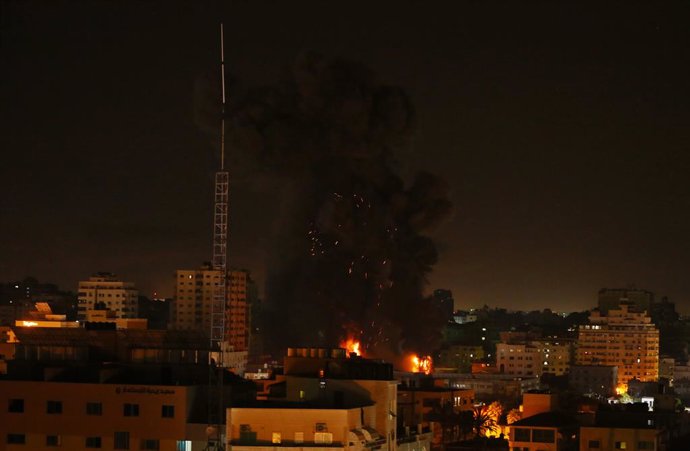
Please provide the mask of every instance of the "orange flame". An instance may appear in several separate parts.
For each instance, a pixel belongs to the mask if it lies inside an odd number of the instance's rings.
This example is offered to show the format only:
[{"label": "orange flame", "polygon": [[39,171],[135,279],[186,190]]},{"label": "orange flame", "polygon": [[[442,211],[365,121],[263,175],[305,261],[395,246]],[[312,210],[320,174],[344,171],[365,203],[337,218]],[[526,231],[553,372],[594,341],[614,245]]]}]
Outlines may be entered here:
[{"label": "orange flame", "polygon": [[347,339],[340,342],[340,347],[346,349],[347,355],[348,357],[353,353],[358,356],[363,356],[361,348],[361,343],[357,340],[352,337],[348,337]]},{"label": "orange flame", "polygon": [[410,360],[411,362],[412,372],[422,372],[427,375],[431,373],[433,365],[433,362],[431,356],[420,356],[415,354],[411,356]]}]

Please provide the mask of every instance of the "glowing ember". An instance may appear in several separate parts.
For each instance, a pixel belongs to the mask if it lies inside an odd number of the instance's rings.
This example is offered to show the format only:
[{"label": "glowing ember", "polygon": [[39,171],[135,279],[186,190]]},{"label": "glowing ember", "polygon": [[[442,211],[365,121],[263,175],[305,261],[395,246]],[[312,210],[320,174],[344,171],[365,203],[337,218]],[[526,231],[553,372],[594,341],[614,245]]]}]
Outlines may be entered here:
[{"label": "glowing ember", "polygon": [[433,364],[431,356],[425,356],[413,355],[411,358],[412,368],[412,372],[422,372],[425,374],[430,374],[432,370],[432,364]]},{"label": "glowing ember", "polygon": [[346,349],[348,358],[353,353],[358,356],[362,357],[361,345],[359,341],[349,336],[346,340],[341,341],[340,347]]}]

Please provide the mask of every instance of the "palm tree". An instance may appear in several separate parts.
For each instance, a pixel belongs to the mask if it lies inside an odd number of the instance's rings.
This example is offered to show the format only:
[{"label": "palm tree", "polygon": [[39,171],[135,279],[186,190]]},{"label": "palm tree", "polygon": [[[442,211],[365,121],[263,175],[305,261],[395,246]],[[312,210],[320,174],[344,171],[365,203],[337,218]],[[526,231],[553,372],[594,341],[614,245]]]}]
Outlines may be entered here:
[{"label": "palm tree", "polygon": [[472,423],[473,429],[477,437],[485,437],[499,430],[497,420],[500,415],[500,406],[494,406],[495,402],[490,405],[482,405],[474,407]]}]

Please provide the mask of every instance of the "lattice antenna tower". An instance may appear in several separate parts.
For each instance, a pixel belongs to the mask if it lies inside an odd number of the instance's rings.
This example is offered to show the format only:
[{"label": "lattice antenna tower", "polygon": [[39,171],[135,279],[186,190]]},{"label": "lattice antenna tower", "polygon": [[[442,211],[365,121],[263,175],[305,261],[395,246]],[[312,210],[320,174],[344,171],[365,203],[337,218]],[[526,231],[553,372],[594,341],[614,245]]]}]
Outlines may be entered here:
[{"label": "lattice antenna tower", "polygon": [[220,27],[221,88],[220,154],[220,168],[215,174],[213,241],[213,247],[212,266],[220,275],[218,283],[214,290],[211,308],[210,335],[210,348],[217,355],[216,366],[210,365],[209,370],[209,439],[207,449],[223,450],[223,444],[223,378],[223,345],[225,331],[227,260],[229,173],[225,169],[225,123],[226,103],[223,23]]},{"label": "lattice antenna tower", "polygon": [[220,141],[220,168],[215,175],[214,207],[213,244],[213,257],[212,262],[213,268],[221,273],[221,280],[215,293],[212,311],[211,331],[210,338],[212,347],[219,346],[224,339],[226,299],[226,291],[225,280],[227,276],[227,252],[228,230],[228,208],[229,174],[225,169],[225,117],[226,103],[223,28],[223,23],[220,27],[221,51],[221,106]]}]

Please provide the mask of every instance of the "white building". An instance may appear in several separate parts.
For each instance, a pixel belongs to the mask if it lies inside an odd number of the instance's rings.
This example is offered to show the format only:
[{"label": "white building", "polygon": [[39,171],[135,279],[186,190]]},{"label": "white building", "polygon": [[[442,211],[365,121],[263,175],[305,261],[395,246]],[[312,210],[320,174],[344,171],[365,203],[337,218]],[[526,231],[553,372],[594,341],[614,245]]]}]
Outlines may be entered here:
[{"label": "white building", "polygon": [[87,311],[94,310],[110,310],[115,312],[116,318],[136,318],[138,313],[138,291],[132,282],[126,282],[119,280],[113,273],[97,273],[86,281],[80,281],[78,285],[78,315],[80,320],[87,320]]}]

